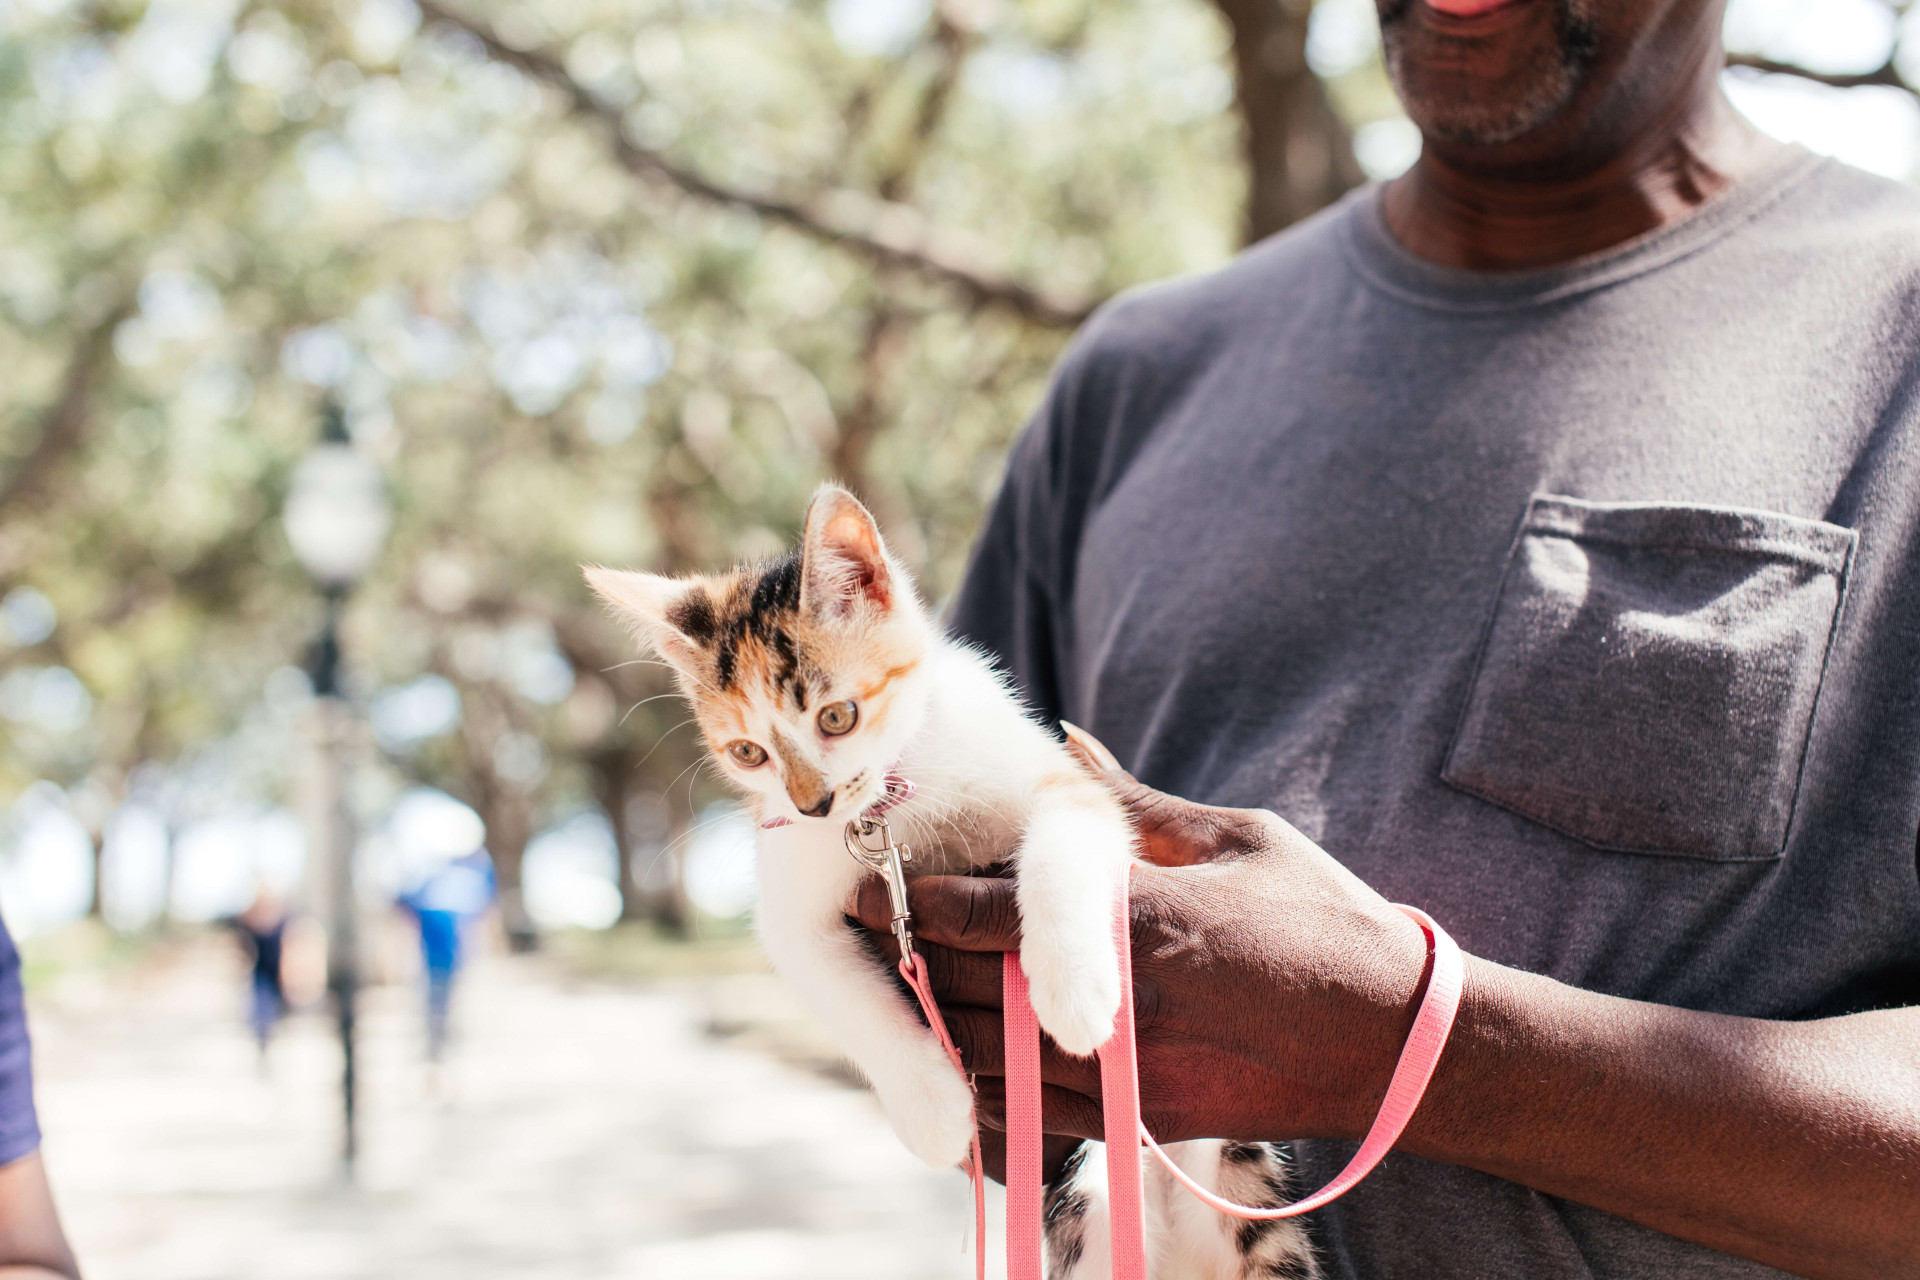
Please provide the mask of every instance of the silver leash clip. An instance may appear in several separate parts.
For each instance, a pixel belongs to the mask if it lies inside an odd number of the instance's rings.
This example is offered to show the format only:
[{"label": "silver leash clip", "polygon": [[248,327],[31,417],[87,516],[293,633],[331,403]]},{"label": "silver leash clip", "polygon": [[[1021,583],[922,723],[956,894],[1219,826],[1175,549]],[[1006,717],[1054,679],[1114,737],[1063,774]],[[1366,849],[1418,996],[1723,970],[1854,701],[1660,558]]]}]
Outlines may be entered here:
[{"label": "silver leash clip", "polygon": [[860,816],[847,823],[844,832],[844,842],[849,853],[855,860],[881,876],[887,885],[892,914],[891,927],[900,947],[902,959],[910,961],[914,953],[906,886],[905,863],[911,860],[910,847],[894,842],[887,819],[883,813]]}]

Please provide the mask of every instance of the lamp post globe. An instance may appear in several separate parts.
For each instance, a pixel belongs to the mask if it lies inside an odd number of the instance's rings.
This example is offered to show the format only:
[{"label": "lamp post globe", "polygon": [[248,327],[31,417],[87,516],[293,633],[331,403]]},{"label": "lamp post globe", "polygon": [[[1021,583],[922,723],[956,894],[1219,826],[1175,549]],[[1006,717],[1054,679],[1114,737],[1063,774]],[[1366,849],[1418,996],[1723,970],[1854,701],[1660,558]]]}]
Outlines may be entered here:
[{"label": "lamp post globe", "polygon": [[384,479],[378,464],[353,449],[338,406],[330,403],[324,408],[322,436],[294,470],[283,514],[284,529],[295,555],[309,575],[329,594],[344,594],[374,566],[384,545],[393,518]]}]

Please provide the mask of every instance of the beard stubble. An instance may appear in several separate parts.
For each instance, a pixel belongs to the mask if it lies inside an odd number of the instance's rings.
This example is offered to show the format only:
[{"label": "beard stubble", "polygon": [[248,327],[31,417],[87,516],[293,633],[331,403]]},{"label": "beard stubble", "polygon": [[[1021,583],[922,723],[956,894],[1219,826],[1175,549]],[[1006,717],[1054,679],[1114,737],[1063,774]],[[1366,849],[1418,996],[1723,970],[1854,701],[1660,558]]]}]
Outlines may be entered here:
[{"label": "beard stubble", "polygon": [[1474,146],[1490,146],[1514,140],[1552,120],[1570,103],[1595,59],[1598,42],[1589,0],[1545,0],[1551,7],[1550,30],[1516,53],[1517,69],[1471,98],[1441,91],[1426,75],[1432,53],[1450,46],[1470,47],[1472,39],[1412,26],[1408,20],[1416,0],[1386,0],[1379,13],[1387,69],[1409,115],[1425,133],[1447,141]]}]

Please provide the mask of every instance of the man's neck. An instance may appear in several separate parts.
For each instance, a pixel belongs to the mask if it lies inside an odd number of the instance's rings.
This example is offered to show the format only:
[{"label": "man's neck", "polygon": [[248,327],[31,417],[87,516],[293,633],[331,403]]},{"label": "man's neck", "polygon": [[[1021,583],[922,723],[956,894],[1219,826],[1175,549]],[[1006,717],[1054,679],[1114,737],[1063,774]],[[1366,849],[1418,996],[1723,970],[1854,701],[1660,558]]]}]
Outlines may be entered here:
[{"label": "man's neck", "polygon": [[1667,118],[1599,162],[1550,171],[1541,166],[1479,167],[1470,155],[1449,156],[1430,146],[1408,172],[1386,185],[1382,212],[1393,236],[1415,255],[1444,266],[1479,271],[1514,271],[1552,266],[1599,252],[1685,219],[1779,149],[1736,111],[1712,83],[1680,102]]}]

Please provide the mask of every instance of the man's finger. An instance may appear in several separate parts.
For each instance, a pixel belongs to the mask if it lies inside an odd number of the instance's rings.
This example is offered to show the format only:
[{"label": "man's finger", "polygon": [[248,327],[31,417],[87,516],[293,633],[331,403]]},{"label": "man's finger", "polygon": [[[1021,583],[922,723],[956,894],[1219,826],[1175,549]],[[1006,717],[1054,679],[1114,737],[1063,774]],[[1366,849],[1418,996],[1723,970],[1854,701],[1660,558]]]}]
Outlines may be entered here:
[{"label": "man's finger", "polygon": [[966,1006],[946,1005],[940,1008],[948,1033],[959,1053],[964,1071],[983,1077],[1004,1075],[1004,1042],[1002,1016],[999,1010],[981,1009]]},{"label": "man's finger", "polygon": [[1143,857],[1156,865],[1172,867],[1193,865],[1271,851],[1290,840],[1310,844],[1300,834],[1269,811],[1208,806],[1161,792],[1124,773],[1112,772],[1104,778],[1121,803],[1138,836]]},{"label": "man's finger", "polygon": [[[1044,1144],[1062,1161],[1075,1144],[1054,1140],[1065,1138],[1104,1140],[1103,1112],[1098,1098],[1078,1091],[1042,1083],[1042,1129],[1049,1137]],[[1005,1091],[1003,1079],[983,1076],[976,1080],[976,1111],[983,1132],[1004,1132],[1006,1127]]]},{"label": "man's finger", "polygon": [[1096,777],[1109,772],[1124,772],[1123,767],[1117,757],[1089,732],[1061,719],[1059,723],[1067,742],[1068,748]]},{"label": "man's finger", "polygon": [[[1072,1153],[1081,1147],[1083,1141],[1077,1136],[1045,1134],[1042,1140],[1042,1180],[1050,1185],[1058,1176]],[[1005,1165],[1005,1135],[1003,1131],[982,1123],[979,1135],[984,1170],[988,1178],[1004,1185],[1006,1180]]]},{"label": "man's finger", "polygon": [[1145,785],[1128,773],[1111,751],[1088,732],[1064,720],[1059,722],[1069,751],[1086,770],[1102,780],[1120,800],[1140,838],[1141,852],[1147,861],[1164,866],[1183,866],[1211,860],[1222,852],[1217,812]]},{"label": "man's finger", "polygon": [[[950,1035],[960,1052],[964,1069],[983,1078],[1004,1076],[1005,1070],[1005,1049],[1003,1016],[1000,1010],[942,1004],[941,1011]],[[1043,1034],[1040,1065],[1043,1083],[1094,1094],[1100,1093],[1100,1076],[1096,1058],[1075,1058],[1062,1052]]]},{"label": "man's finger", "polygon": [[[958,951],[916,939],[916,950],[925,960],[930,988],[939,1004],[969,1005],[998,1011],[1002,1005],[1002,960],[998,953]],[[899,945],[891,934],[875,934],[874,943],[890,969],[897,966],[900,956]]]},{"label": "man's finger", "polygon": [[[982,876],[926,876],[910,879],[908,892],[914,935],[940,945],[973,952],[1001,952],[1019,949],[1020,935],[1014,881]],[[852,915],[861,925],[876,932],[890,932],[892,915],[885,886],[878,878],[869,878],[860,885],[850,906]]]}]

